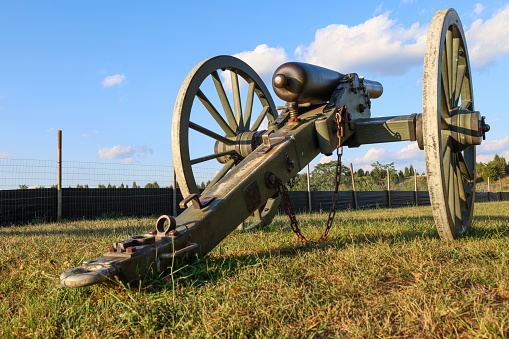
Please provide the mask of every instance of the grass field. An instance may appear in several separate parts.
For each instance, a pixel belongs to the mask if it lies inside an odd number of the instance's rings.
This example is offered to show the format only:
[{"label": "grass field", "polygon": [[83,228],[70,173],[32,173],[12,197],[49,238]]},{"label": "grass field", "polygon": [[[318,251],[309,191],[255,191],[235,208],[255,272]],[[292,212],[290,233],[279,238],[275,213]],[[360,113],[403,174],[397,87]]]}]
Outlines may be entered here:
[{"label": "grass field", "polygon": [[[280,216],[264,230],[235,232],[209,255],[185,266],[172,275],[152,276],[130,286],[102,285],[78,289],[59,288],[58,276],[65,270],[102,255],[110,244],[134,234],[144,233],[154,225],[155,219],[123,219],[69,222],[0,228],[0,333],[2,338],[81,337],[85,338],[196,337],[239,338],[250,337],[461,337],[508,337],[509,330],[509,202],[476,204],[474,227],[469,235],[456,242],[446,243],[438,238],[429,206],[389,209],[339,211],[327,242],[319,244],[297,245],[285,216]],[[316,238],[323,229],[327,217],[325,213],[297,215],[303,233]]]}]

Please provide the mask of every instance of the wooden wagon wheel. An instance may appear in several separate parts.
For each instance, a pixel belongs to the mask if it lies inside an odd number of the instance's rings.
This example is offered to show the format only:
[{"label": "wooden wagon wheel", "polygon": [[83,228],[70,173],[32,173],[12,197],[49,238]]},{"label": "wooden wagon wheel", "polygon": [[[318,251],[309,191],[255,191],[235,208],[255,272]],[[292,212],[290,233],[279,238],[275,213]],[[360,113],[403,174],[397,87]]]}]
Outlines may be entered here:
[{"label": "wooden wagon wheel", "polygon": [[[222,162],[222,167],[206,187],[203,194],[225,176],[228,171],[237,165],[256,147],[261,136],[260,127],[265,119],[273,122],[277,117],[277,112],[269,92],[261,79],[252,68],[239,59],[231,56],[217,56],[201,62],[192,69],[181,86],[174,109],[172,125],[172,145],[173,161],[179,186],[184,197],[193,193],[199,194],[197,179],[197,169],[192,167],[210,160]],[[270,198],[270,199],[257,210],[252,217],[246,219],[247,227],[255,227],[270,223],[277,211],[281,197]],[[231,94],[227,94],[219,75],[219,70],[231,74]],[[240,89],[239,77],[247,83],[248,89],[244,99]],[[206,155],[193,156],[189,146],[192,142],[194,149],[205,151]],[[261,109],[258,115],[252,115],[256,105]],[[207,88],[215,93],[208,98],[205,94]],[[233,98],[233,111],[230,105],[229,96]],[[219,103],[214,105],[214,99]],[[241,108],[245,105],[244,112]]]},{"label": "wooden wagon wheel", "polygon": [[480,119],[479,112],[475,112],[469,60],[466,42],[461,22],[455,9],[445,9],[436,12],[432,20],[428,34],[424,61],[423,84],[423,111],[422,118],[423,138],[430,196],[436,227],[441,238],[445,240],[453,240],[468,231],[471,225],[475,198],[476,153],[476,145],[480,144],[480,138],[486,130],[484,119]]}]

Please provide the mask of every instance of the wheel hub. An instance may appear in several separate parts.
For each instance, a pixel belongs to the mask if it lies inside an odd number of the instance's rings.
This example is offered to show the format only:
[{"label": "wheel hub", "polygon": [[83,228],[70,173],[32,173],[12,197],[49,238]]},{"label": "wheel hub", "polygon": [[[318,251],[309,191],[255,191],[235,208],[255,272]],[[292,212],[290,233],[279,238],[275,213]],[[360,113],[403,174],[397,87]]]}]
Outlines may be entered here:
[{"label": "wheel hub", "polygon": [[445,118],[445,128],[450,130],[453,141],[452,148],[454,152],[461,152],[472,146],[481,144],[481,139],[490,128],[484,121],[485,117],[480,118],[480,113],[476,111],[471,111],[457,107],[450,111],[449,118]]},{"label": "wheel hub", "polygon": [[217,154],[225,152],[231,152],[231,154],[223,156],[217,158],[218,162],[223,163],[227,162],[234,157],[238,162],[242,160],[254,151],[262,142],[261,135],[267,131],[255,131],[253,132],[247,132],[239,133],[236,137],[232,138],[227,138],[235,142],[231,145],[227,145],[220,141],[216,141],[214,145],[214,153]]}]

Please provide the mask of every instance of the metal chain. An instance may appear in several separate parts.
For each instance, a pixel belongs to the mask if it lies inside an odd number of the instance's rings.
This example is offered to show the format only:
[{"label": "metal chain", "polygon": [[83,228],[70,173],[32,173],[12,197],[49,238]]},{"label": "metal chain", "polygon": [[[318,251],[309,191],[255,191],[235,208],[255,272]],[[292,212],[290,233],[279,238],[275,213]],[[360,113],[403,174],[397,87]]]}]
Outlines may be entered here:
[{"label": "metal chain", "polygon": [[283,202],[283,206],[286,214],[289,216],[291,228],[297,237],[298,240],[304,243],[308,241],[305,237],[301,232],[298,226],[298,222],[297,220],[290,200],[288,191],[286,187],[278,177],[276,183],[279,194],[281,194]]},{"label": "metal chain", "polygon": [[[342,168],[341,159],[343,150],[342,147],[338,147],[336,151],[337,153],[337,159],[335,177],[335,189],[333,194],[332,205],[328,218],[326,227],[323,233],[317,242],[325,241],[327,237],[335,217],[336,211],[336,204],[339,197],[338,191],[341,180],[341,166]],[[339,151],[341,148],[341,152]]]},{"label": "metal chain", "polygon": [[336,206],[339,196],[338,192],[341,181],[341,177],[342,165],[341,160],[343,152],[343,148],[341,144],[341,138],[343,137],[344,133],[342,125],[343,118],[343,114],[347,114],[346,113],[347,106],[342,106],[336,114],[338,145],[337,150],[336,148],[337,158],[335,176],[335,189],[333,195],[332,202],[332,206],[328,218],[326,227],[324,232],[318,240],[318,242],[324,241],[327,237],[335,217],[336,211]]},{"label": "metal chain", "polygon": [[[335,176],[335,188],[332,201],[332,206],[330,210],[326,227],[323,233],[316,242],[325,241],[327,237],[335,217],[337,201],[339,197],[338,192],[341,181],[341,174],[342,166],[341,159],[343,152],[343,148],[341,145],[341,138],[344,136],[342,124],[343,120],[343,114],[346,114],[347,107],[343,105],[336,114],[337,132],[338,140],[338,146],[336,150],[337,158]],[[276,178],[276,184],[279,194],[282,194],[283,205],[285,213],[289,216],[291,228],[297,237],[298,241],[305,243],[309,241],[301,232],[291,203],[288,191],[286,187],[279,178]]]}]

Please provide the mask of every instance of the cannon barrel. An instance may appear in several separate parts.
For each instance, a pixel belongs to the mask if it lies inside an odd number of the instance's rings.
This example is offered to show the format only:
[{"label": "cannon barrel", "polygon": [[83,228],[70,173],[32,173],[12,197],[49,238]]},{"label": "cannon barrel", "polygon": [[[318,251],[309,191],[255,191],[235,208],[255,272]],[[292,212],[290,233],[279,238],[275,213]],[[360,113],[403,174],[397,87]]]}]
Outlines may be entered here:
[{"label": "cannon barrel", "polygon": [[[328,102],[333,92],[340,82],[346,75],[340,73],[326,68],[305,63],[293,62],[288,62],[278,67],[273,76],[272,83],[274,91],[279,98],[288,102],[307,102],[311,103]],[[369,80],[364,80],[364,84],[371,98],[377,98],[381,96],[383,92],[382,84],[378,82]]]}]

